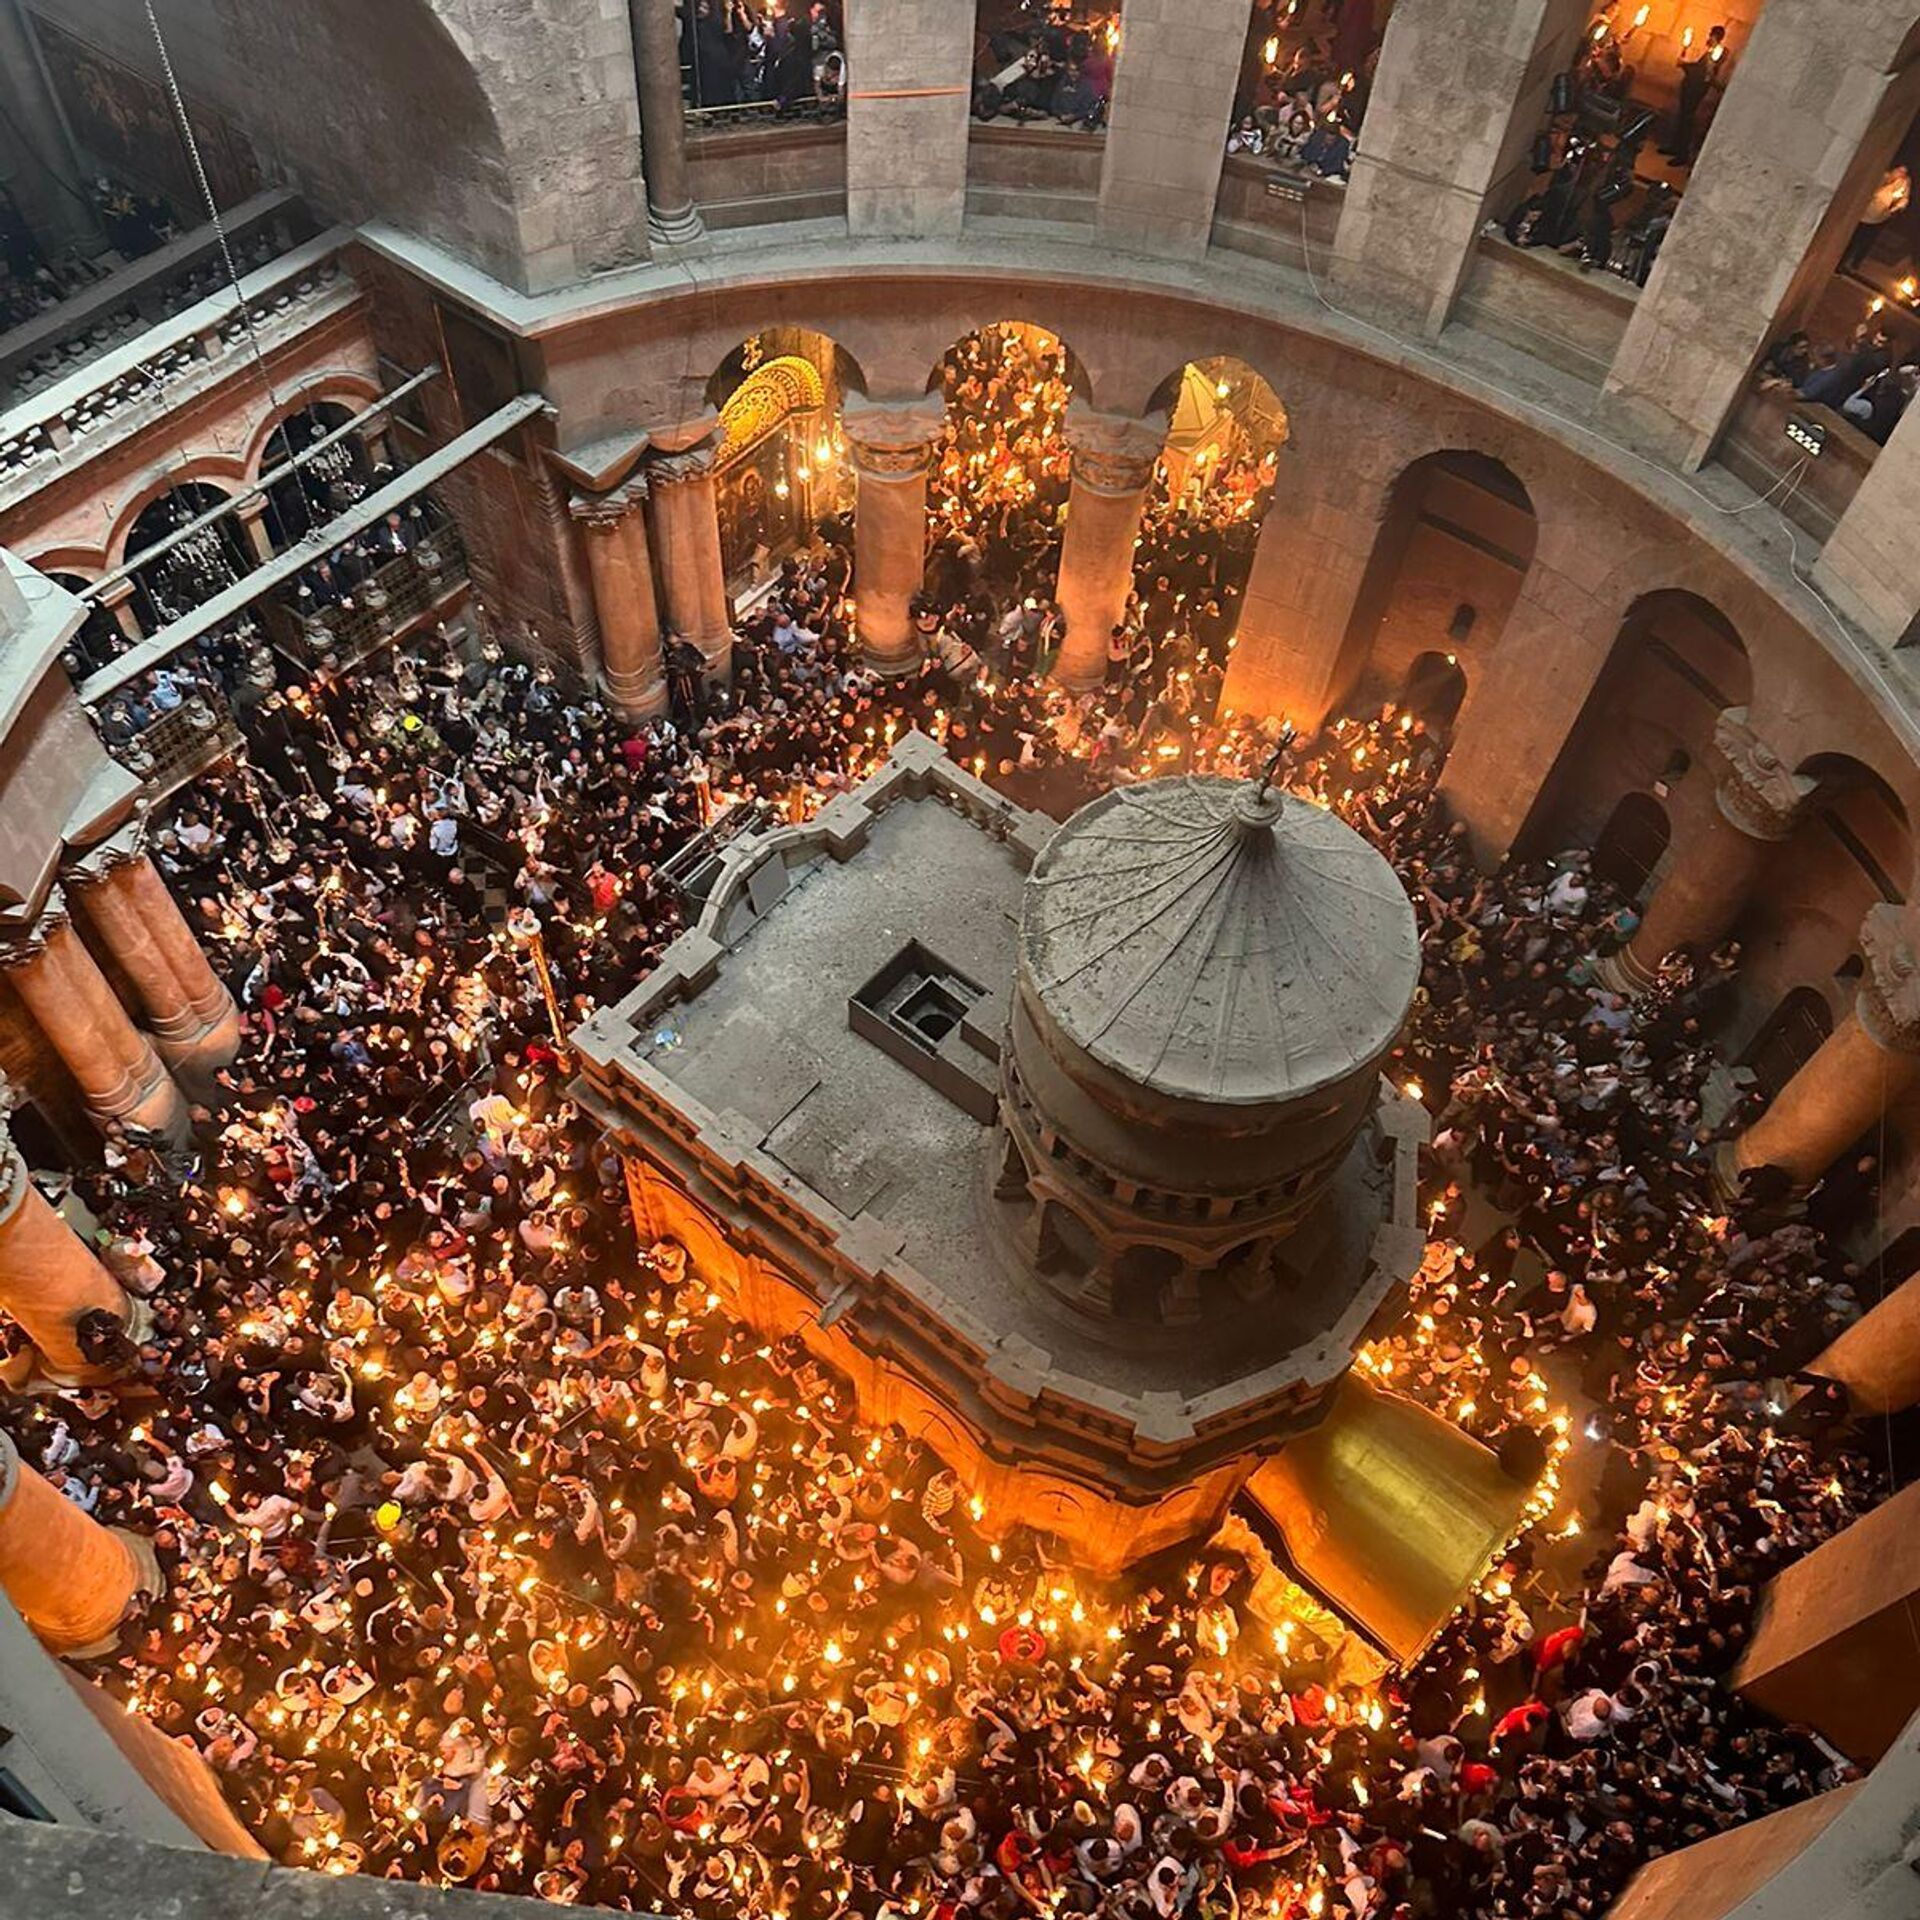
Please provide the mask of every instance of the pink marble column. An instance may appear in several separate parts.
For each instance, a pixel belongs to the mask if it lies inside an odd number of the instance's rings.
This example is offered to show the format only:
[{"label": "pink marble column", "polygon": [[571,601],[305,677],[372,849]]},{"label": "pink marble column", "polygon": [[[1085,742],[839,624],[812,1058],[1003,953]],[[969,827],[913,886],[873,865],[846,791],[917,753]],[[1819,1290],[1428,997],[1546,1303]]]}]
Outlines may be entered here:
[{"label": "pink marble column", "polygon": [[699,646],[712,676],[723,677],[729,668],[733,634],[733,610],[725,578],[719,527],[715,470],[720,454],[716,416],[712,416],[652,435],[655,451],[647,466],[669,633]]},{"label": "pink marble column", "polygon": [[1850,1014],[1746,1131],[1721,1151],[1721,1179],[1729,1186],[1750,1168],[1778,1166],[1803,1190],[1818,1181],[1845,1150],[1920,1082],[1920,909],[1882,905],[1870,910],[1860,934],[1865,970]]},{"label": "pink marble column", "polygon": [[1066,432],[1072,451],[1071,479],[1057,592],[1068,630],[1052,675],[1068,687],[1085,690],[1103,679],[1111,630],[1122,621],[1134,580],[1135,548],[1145,501],[1169,426],[1164,414],[1144,420],[1094,413],[1077,402],[1069,409]]},{"label": "pink marble column", "polygon": [[667,707],[660,625],[643,504],[649,491],[647,480],[637,475],[605,495],[574,494],[568,507],[579,528],[592,580],[599,627],[601,683],[609,704],[624,718],[633,719],[659,714]]},{"label": "pink marble column", "polygon": [[118,1122],[183,1144],[191,1131],[186,1098],[145,1035],[137,1029],[71,925],[65,900],[56,890],[32,934],[17,942],[0,962],[40,1030],[64,1062],[98,1124]]},{"label": "pink marble column", "polygon": [[928,475],[945,423],[944,407],[937,396],[882,403],[850,395],[843,408],[842,431],[850,449],[856,477],[854,589],[857,633],[867,665],[892,676],[912,673],[921,665],[921,647],[911,619],[911,603],[924,585]]},{"label": "pink marble column", "polygon": [[1704,825],[1681,844],[1649,903],[1641,924],[1627,947],[1601,964],[1600,975],[1615,989],[1636,995],[1651,985],[1664,958],[1680,949],[1711,950],[1728,934],[1780,844],[1791,837],[1803,815],[1803,805],[1817,783],[1791,773],[1778,756],[1748,727],[1744,708],[1721,714],[1714,739],[1727,768],[1716,789],[1714,810]]},{"label": "pink marble column", "polygon": [[0,1077],[0,1309],[21,1327],[40,1353],[46,1372],[56,1379],[77,1382],[95,1377],[76,1340],[77,1323],[88,1313],[102,1310],[126,1325],[133,1319],[132,1304],[120,1285],[34,1186],[6,1125],[6,1115],[13,1102],[11,1089]]},{"label": "pink marble column", "polygon": [[0,1431],[0,1583],[30,1628],[50,1651],[67,1656],[111,1651],[118,1628],[140,1595],[164,1590],[151,1545],[137,1536],[103,1526],[60,1493],[47,1479],[21,1458],[11,1438]]},{"label": "pink marble column", "polygon": [[134,989],[147,1027],[163,1060],[182,1080],[202,1085],[238,1056],[241,1034],[240,1014],[144,848],[138,828],[126,830],[84,856],[64,876],[68,893]]}]

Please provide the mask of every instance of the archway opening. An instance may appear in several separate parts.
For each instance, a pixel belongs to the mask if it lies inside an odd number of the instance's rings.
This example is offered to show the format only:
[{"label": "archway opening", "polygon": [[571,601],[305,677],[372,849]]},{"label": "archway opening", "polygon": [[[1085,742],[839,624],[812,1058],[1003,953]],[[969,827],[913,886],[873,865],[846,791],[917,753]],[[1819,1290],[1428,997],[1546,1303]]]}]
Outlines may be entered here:
[{"label": "archway opening", "polygon": [[[105,667],[127,649],[131,641],[109,610],[91,602],[85,623],[64,651],[62,658],[69,675],[76,683]],[[47,575],[54,584],[77,596],[83,595],[92,584],[81,576],[55,570]]]},{"label": "archway opening", "polygon": [[366,452],[352,435],[316,450],[316,444],[353,420],[353,410],[337,402],[322,401],[309,404],[279,423],[266,440],[260,466],[263,474],[292,463],[295,471],[267,489],[265,521],[276,554],[310,535],[365,494],[373,478]]},{"label": "archway opening", "polygon": [[1343,644],[1338,684],[1341,696],[1356,712],[1377,703],[1406,681],[1416,659],[1429,651],[1453,656],[1469,670],[1499,643],[1537,546],[1537,518],[1525,485],[1503,462],[1477,451],[1449,448],[1417,459],[1400,474],[1390,489]]},{"label": "archway opening", "polygon": [[1444,743],[1451,739],[1452,728],[1465,698],[1469,682],[1456,654],[1429,651],[1419,654],[1410,667],[1397,702],[1402,711],[1412,716],[1428,734]]},{"label": "archway opening", "polygon": [[1821,1047],[1833,1031],[1833,1016],[1825,996],[1815,988],[1800,985],[1785,993],[1754,1036],[1740,1062],[1752,1074],[1756,1090],[1771,1102]]},{"label": "archway opening", "polygon": [[[252,569],[254,560],[244,535],[230,512],[196,529],[134,570],[135,604],[143,629],[150,633],[198,608]],[[207,482],[189,481],[176,486],[149,503],[137,515],[127,537],[125,553],[132,562],[201,517],[225,506],[231,496]]]},{"label": "archway opening", "polygon": [[768,0],[757,12],[728,0],[676,0],[682,91],[688,118],[695,127],[771,126],[795,120],[830,120],[845,114],[847,73],[844,0]]},{"label": "archway opening", "polygon": [[1170,426],[1137,539],[1134,574],[1141,644],[1152,650],[1146,675],[1152,692],[1190,711],[1196,675],[1211,689],[1200,717],[1210,718],[1238,624],[1260,530],[1271,502],[1290,426],[1284,407],[1267,380],[1238,359],[1215,357],[1189,363],[1159,388],[1148,409],[1166,413]]},{"label": "archway opening", "polygon": [[853,479],[840,424],[845,394],[864,390],[864,377],[852,357],[825,335],[802,327],[773,327],[749,337],[724,360],[707,384],[707,400],[720,411],[720,444],[716,475],[723,564],[733,598],[750,597],[778,577],[783,561],[808,544],[824,525],[830,532],[852,506]]},{"label": "archway opening", "polygon": [[1593,878],[1611,883],[1631,899],[1643,898],[1671,842],[1672,826],[1666,807],[1651,793],[1636,791],[1622,795],[1594,842],[1591,863]]},{"label": "archway opening", "polygon": [[1710,601],[1687,590],[1663,589],[1644,595],[1630,607],[1550,777],[1544,784],[1523,840],[1534,853],[1572,844],[1594,845],[1624,796],[1640,795],[1666,812],[1671,832],[1684,839],[1706,822],[1724,764],[1714,749],[1721,714],[1748,706],[1754,681],[1745,643],[1731,621]]},{"label": "archway opening", "polygon": [[1106,128],[1122,37],[1121,0],[1059,0],[1053,5],[1036,5],[1033,0],[977,0],[972,105],[975,119],[1063,134],[1093,134]]},{"label": "archway opening", "polygon": [[1058,570],[1062,511],[1068,495],[1071,458],[1064,427],[1070,401],[1088,388],[1085,374],[1063,340],[1042,327],[1018,320],[985,325],[959,340],[944,357],[932,383],[945,396],[945,427],[928,486],[928,592],[948,606],[982,597],[987,611],[1011,598],[1051,599]]},{"label": "archway opening", "polygon": [[1262,157],[1279,167],[1344,181],[1350,170],[1394,0],[1255,0],[1248,26],[1227,145],[1228,153]]}]

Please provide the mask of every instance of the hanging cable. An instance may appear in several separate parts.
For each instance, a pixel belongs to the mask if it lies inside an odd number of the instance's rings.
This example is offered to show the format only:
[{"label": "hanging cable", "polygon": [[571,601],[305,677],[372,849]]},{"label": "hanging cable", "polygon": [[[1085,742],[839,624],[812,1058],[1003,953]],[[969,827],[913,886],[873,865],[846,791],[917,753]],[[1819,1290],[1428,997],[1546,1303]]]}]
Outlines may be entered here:
[{"label": "hanging cable", "polygon": [[[282,402],[270,372],[231,247],[224,219],[218,206],[152,0],[143,0],[143,8],[155,46],[171,109],[211,225],[252,358],[258,370],[271,408],[277,413]],[[308,490],[307,451],[294,447],[294,438],[282,422],[281,437],[293,466],[308,534],[314,530],[313,509]]]}]

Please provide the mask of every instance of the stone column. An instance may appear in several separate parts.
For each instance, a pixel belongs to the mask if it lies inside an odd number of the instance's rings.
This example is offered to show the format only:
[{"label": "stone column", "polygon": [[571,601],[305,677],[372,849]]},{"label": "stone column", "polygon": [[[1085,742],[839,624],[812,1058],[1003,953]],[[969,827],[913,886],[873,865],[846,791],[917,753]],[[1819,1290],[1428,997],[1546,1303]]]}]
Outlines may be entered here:
[{"label": "stone column", "polygon": [[387,417],[383,414],[355,426],[355,437],[358,441],[369,471],[376,474],[383,468],[394,466]]},{"label": "stone column", "polygon": [[591,574],[599,627],[601,683],[611,706],[626,719],[663,713],[667,703],[659,621],[643,505],[649,491],[645,479],[637,475],[606,495],[573,494],[569,509],[581,532]]},{"label": "stone column", "polygon": [[1056,597],[1066,620],[1066,636],[1052,675],[1074,690],[1096,686],[1103,678],[1111,629],[1121,622],[1133,586],[1135,549],[1145,499],[1166,437],[1168,422],[1163,414],[1143,420],[1095,413],[1076,402],[1069,409],[1065,432],[1072,450],[1070,490]]},{"label": "stone column", "polygon": [[1283,458],[1281,487],[1260,529],[1229,664],[1221,705],[1229,712],[1292,721],[1306,735],[1317,731],[1347,692],[1352,663],[1346,658],[1346,641],[1381,523],[1351,503],[1293,487],[1296,477],[1314,478],[1315,462],[1298,466]]},{"label": "stone column", "polygon": [[856,629],[866,663],[882,673],[901,676],[920,666],[920,646],[912,625],[909,606],[925,582],[927,483],[935,447],[945,429],[944,405],[938,396],[879,403],[849,395],[843,410],[842,428],[856,471],[855,566]]},{"label": "stone column", "polygon": [[136,589],[133,579],[122,579],[102,591],[98,598],[98,605],[111,613],[130,645],[140,643],[145,637],[134,602]]},{"label": "stone column", "polygon": [[1920,1659],[1913,1640],[1915,1611],[1920,1608],[1920,1481],[1905,1488],[1769,1580],[1762,1594],[1750,1643],[1731,1676],[1732,1687],[1746,1701],[1779,1720],[1811,1726],[1852,1759],[1870,1764],[1887,1751],[1920,1704]]},{"label": "stone column", "polygon": [[75,1338],[80,1317],[95,1310],[109,1313],[124,1325],[133,1319],[132,1304],[120,1285],[32,1183],[26,1164],[12,1141],[6,1118],[13,1103],[12,1089],[0,1077],[0,1308],[29,1336],[53,1378],[74,1383],[95,1377]]},{"label": "stone column", "polygon": [[1545,119],[1551,77],[1570,65],[1591,9],[1588,0],[1425,0],[1422,5],[1397,7],[1388,24],[1335,240],[1333,278],[1343,295],[1435,336],[1445,326],[1471,267],[1481,228],[1529,191],[1528,149]]},{"label": "stone column", "polygon": [[19,1454],[11,1437],[0,1431],[0,1585],[45,1647],[57,1655],[92,1655],[112,1650],[118,1628],[140,1596],[165,1591],[151,1545],[136,1535],[104,1526],[66,1498]]},{"label": "stone column", "polygon": [[1855,224],[1902,138],[1920,90],[1920,67],[1895,75],[1915,11],[1905,0],[1799,0],[1799,4],[1763,8],[1722,100],[1653,273],[1633,313],[1604,389],[1615,418],[1646,446],[1686,468],[1705,464],[1773,335],[1796,318],[1833,273]]},{"label": "stone column", "polygon": [[656,448],[667,438],[672,449],[651,459],[647,470],[660,553],[668,631],[700,647],[712,676],[727,673],[733,636],[731,599],[726,585],[719,529],[715,472],[719,451],[710,419],[683,434],[653,437]]},{"label": "stone column", "polygon": [[1815,582],[1843,613],[1885,649],[1911,646],[1920,635],[1920,542],[1913,537],[1912,504],[1920,487],[1920,409],[1909,406],[1886,446],[1878,453],[1821,551],[1812,571]]},{"label": "stone column", "polygon": [[1158,253],[1197,258],[1208,247],[1234,99],[1251,18],[1251,0],[1127,0],[1103,165],[1097,217],[1102,234],[1123,245]]},{"label": "stone column", "polygon": [[255,496],[243,501],[234,508],[234,516],[244,533],[249,550],[260,565],[268,564],[276,557],[271,536],[266,523],[267,502],[265,496]]},{"label": "stone column", "polygon": [[240,1013],[144,849],[142,833],[137,828],[124,830],[83,857],[64,876],[69,894],[135,989],[147,1026],[165,1063],[185,1081],[205,1083],[237,1057],[241,1036]]},{"label": "stone column", "polygon": [[853,83],[847,109],[847,217],[854,236],[933,237],[958,235],[964,221],[974,46],[974,9],[945,0],[847,0],[845,16],[849,72]]},{"label": "stone column", "polygon": [[1662,960],[1679,949],[1709,950],[1728,933],[1778,846],[1793,834],[1816,782],[1793,774],[1747,724],[1744,708],[1721,713],[1714,740],[1728,767],[1716,789],[1714,808],[1704,825],[1683,842],[1652,898],[1639,928],[1628,946],[1599,965],[1605,984],[1632,995],[1652,985]]},{"label": "stone column", "polygon": [[116,1121],[183,1145],[191,1130],[186,1100],[146,1036],[137,1030],[70,924],[65,900],[56,890],[32,935],[18,942],[2,961],[22,1002],[73,1077],[91,1114],[101,1126]]},{"label": "stone column", "polygon": [[1852,1010],[1755,1123],[1721,1151],[1721,1178],[1730,1188],[1746,1170],[1767,1165],[1781,1167],[1801,1189],[1818,1182],[1837,1158],[1920,1080],[1920,958],[1916,954],[1920,910],[1881,904],[1869,911],[1860,933],[1865,969]]},{"label": "stone column", "polygon": [[685,113],[680,74],[679,33],[673,0],[628,0],[642,131],[641,158],[646,187],[650,238],[657,244],[685,246],[704,237],[705,228],[693,200],[685,148]]},{"label": "stone column", "polygon": [[1486,658],[1468,663],[1468,690],[1454,729],[1454,743],[1441,776],[1440,791],[1454,817],[1466,824],[1475,858],[1491,869],[1508,851],[1521,832],[1545,782],[1575,729],[1607,659],[1619,625],[1616,613],[1597,609],[1582,587],[1537,557],[1517,601]]},{"label": "stone column", "polygon": [[1809,1366],[1808,1371],[1840,1383],[1846,1389],[1850,1406],[1856,1414],[1891,1415],[1920,1403],[1920,1277],[1919,1273],[1906,1279],[1844,1331]]}]

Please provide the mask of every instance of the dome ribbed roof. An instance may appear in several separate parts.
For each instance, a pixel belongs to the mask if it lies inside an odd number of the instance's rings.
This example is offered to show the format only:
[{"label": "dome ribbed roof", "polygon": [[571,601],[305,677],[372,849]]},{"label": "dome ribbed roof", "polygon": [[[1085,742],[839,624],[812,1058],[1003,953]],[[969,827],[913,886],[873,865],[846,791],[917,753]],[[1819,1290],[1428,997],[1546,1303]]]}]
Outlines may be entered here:
[{"label": "dome ribbed roof", "polygon": [[1030,876],[1022,911],[1022,966],[1048,1014],[1069,1040],[1115,1074],[1170,1095],[1215,1103],[1266,1104],[1289,1100],[1346,1077],[1388,1051],[1406,1021],[1421,961],[1412,907],[1389,863],[1344,821],[1312,803],[1221,777],[1185,777],[1116,790],[1085,807],[1054,836]]}]

